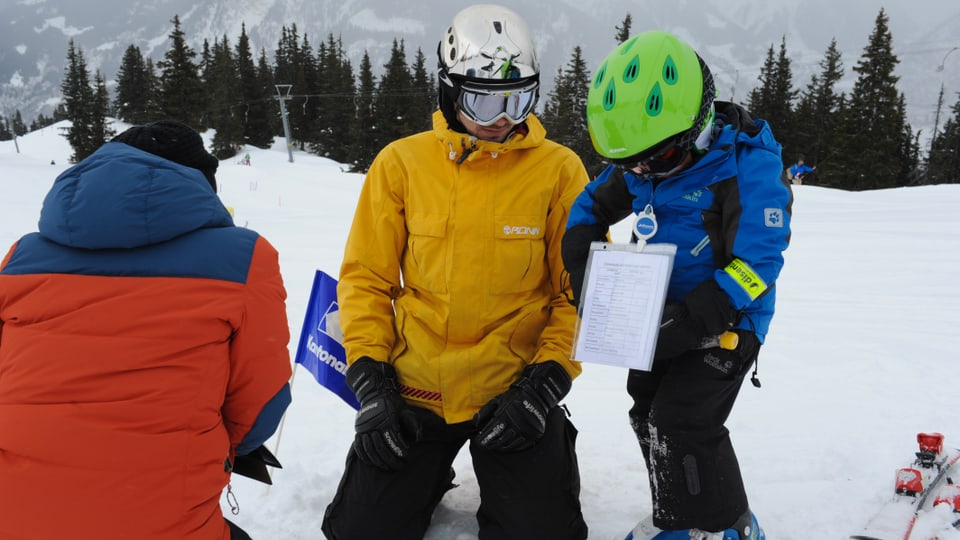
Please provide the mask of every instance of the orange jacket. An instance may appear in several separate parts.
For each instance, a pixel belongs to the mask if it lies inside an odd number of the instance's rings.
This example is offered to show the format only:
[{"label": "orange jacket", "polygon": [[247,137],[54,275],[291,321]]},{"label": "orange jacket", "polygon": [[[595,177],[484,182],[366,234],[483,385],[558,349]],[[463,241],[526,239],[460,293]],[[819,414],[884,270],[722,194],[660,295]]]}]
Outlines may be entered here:
[{"label": "orange jacket", "polygon": [[110,143],[59,177],[45,200],[38,232],[20,238],[0,265],[0,538],[40,540],[59,538],[225,540],[230,536],[218,500],[230,478],[225,463],[256,422],[263,407],[284,388],[291,374],[284,290],[275,249],[255,232],[236,227],[201,173],[118,143]]}]

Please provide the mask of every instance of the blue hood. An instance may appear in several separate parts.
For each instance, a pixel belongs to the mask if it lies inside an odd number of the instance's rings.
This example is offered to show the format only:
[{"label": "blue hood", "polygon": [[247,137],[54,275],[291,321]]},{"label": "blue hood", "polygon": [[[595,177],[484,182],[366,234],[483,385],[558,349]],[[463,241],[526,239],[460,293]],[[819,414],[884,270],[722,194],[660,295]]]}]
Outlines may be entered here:
[{"label": "blue hood", "polygon": [[106,143],[90,156],[58,176],[43,203],[39,224],[40,235],[56,243],[75,248],[94,249],[133,248],[160,243],[201,228],[233,226],[232,218],[201,172],[121,143]]}]

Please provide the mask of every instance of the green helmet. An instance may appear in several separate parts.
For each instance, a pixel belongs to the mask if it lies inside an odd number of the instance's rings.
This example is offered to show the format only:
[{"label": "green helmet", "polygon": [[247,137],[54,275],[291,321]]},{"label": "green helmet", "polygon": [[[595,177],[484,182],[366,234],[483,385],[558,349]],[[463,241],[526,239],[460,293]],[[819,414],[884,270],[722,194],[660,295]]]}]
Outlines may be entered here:
[{"label": "green helmet", "polygon": [[586,112],[589,131],[594,147],[599,154],[614,161],[638,161],[656,154],[673,143],[685,150],[689,150],[712,117],[715,88],[710,71],[691,46],[669,33],[662,31],[648,31],[631,38],[607,55],[596,73],[589,89]]}]

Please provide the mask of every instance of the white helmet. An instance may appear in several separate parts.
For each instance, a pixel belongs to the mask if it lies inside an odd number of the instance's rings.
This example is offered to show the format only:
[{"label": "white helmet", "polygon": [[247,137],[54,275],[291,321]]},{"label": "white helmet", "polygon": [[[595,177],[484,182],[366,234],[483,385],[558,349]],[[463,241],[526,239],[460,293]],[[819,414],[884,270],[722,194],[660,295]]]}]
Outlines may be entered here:
[{"label": "white helmet", "polygon": [[[466,8],[457,14],[438,46],[439,68],[439,96],[440,107],[450,125],[459,130],[460,123],[456,118],[455,107],[479,117],[472,119],[484,125],[494,122],[496,116],[507,115],[516,123],[521,122],[533,109],[539,96],[539,64],[535,48],[527,25],[517,13],[505,7],[491,4],[480,4]],[[490,94],[513,97],[500,103],[492,101],[474,103],[464,102],[464,96]]]},{"label": "white helmet", "polygon": [[446,32],[439,48],[441,70],[454,77],[465,81],[493,83],[498,86],[509,81],[515,83],[520,79],[539,79],[539,64],[534,44],[526,24],[518,14],[505,7],[489,4],[481,4],[466,8],[455,16],[452,24]]}]

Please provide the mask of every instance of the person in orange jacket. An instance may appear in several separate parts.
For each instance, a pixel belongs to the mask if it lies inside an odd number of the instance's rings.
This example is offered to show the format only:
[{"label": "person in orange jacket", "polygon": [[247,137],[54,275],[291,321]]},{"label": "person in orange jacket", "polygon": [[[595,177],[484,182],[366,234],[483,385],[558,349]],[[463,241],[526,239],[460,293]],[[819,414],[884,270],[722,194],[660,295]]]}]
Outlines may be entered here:
[{"label": "person in orange jacket", "polygon": [[565,298],[569,291],[559,248],[570,206],[589,178],[575,152],[546,138],[546,131],[533,112],[539,89],[539,66],[531,36],[522,18],[507,8],[487,4],[468,7],[455,16],[439,47],[440,110],[433,113],[433,129],[389,143],[377,156],[365,177],[340,270],[338,301],[348,365],[346,380],[360,402],[355,435],[338,492],[326,510],[322,529],[328,540],[422,539],[444,493],[452,487],[452,462],[462,447],[468,445],[481,494],[477,518],[480,538],[582,540],[588,536],[579,501],[580,480],[575,451],[576,430],[560,405],[582,367],[570,358],[577,313]]},{"label": "person in orange jacket", "polygon": [[285,291],[274,247],[256,232],[236,226],[216,194],[217,159],[206,151],[199,133],[179,122],[166,120],[128,129],[59,176],[44,200],[37,231],[18,239],[0,265],[0,538],[58,539],[62,538],[232,540],[250,537],[222,516],[219,500],[237,458],[251,453],[273,434],[291,398]]}]

